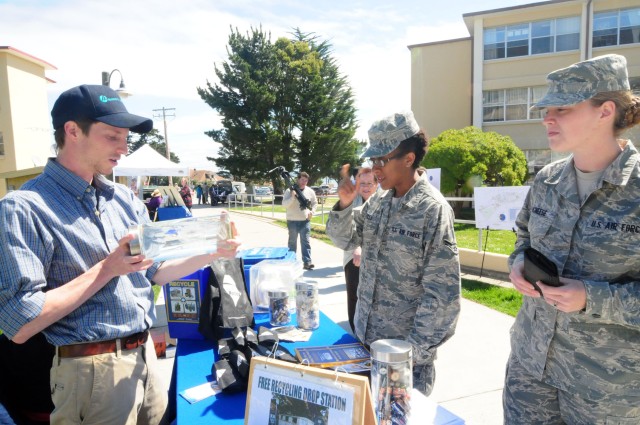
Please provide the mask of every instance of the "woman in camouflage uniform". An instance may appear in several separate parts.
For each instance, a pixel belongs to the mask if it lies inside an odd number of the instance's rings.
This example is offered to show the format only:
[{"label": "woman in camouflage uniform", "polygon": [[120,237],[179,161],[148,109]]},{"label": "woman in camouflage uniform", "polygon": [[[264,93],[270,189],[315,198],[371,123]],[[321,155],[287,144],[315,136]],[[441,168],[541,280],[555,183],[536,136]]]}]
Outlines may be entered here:
[{"label": "woman in camouflage uniform", "polygon": [[331,213],[327,225],[327,233],[338,247],[349,250],[361,245],[360,281],[357,291],[358,298],[354,320],[356,336],[367,346],[379,339],[396,339],[408,341],[413,346],[414,374],[413,386],[428,396],[431,392],[435,378],[434,360],[437,348],[453,335],[460,309],[460,274],[458,253],[453,226],[453,212],[446,200],[428,181],[425,173],[422,177],[416,172],[427,151],[428,141],[416,122],[412,112],[390,116],[374,123],[369,131],[369,147],[363,156],[371,159],[373,171],[382,190],[372,195],[362,207],[352,208],[360,182],[354,184],[350,181],[347,164],[342,171],[342,180],[338,192],[340,199]]},{"label": "woman in camouflage uniform", "polygon": [[[545,108],[543,121],[552,151],[572,153],[568,158],[550,164],[538,173],[517,220],[518,236],[515,250],[510,257],[511,282],[526,297],[513,327],[511,341],[512,351],[507,367],[503,401],[505,424],[640,424],[640,156],[631,141],[621,138],[621,133],[640,122],[640,99],[630,91],[625,58],[619,55],[604,55],[555,71],[548,75],[549,91],[534,108]],[[523,252],[528,247],[536,248],[556,264],[562,286],[554,287],[537,281],[541,294],[523,277]]]}]

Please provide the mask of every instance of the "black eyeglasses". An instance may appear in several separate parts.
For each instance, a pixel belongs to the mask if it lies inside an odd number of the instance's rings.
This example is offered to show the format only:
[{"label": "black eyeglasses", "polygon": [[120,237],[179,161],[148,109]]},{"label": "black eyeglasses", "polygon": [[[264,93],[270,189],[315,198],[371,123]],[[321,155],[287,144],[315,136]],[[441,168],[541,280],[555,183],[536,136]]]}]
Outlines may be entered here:
[{"label": "black eyeglasses", "polygon": [[382,168],[392,160],[400,158],[405,155],[403,154],[397,154],[393,156],[386,158],[369,158],[369,160],[368,160],[372,167],[377,166],[381,168]]}]

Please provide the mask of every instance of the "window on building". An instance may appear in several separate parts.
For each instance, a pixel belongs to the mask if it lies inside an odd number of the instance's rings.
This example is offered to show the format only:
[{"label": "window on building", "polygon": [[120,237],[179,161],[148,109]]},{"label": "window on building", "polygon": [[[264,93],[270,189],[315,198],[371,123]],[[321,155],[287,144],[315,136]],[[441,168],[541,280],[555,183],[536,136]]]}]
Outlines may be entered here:
[{"label": "window on building", "polygon": [[634,95],[639,96],[640,96],[640,77],[630,77],[629,79],[630,87]]},{"label": "window on building", "polygon": [[559,51],[574,50],[579,48],[580,28],[580,17],[568,17],[558,19],[539,21],[499,27],[487,28],[483,32],[484,54],[485,60],[550,53]]},{"label": "window on building", "polygon": [[555,50],[557,52],[579,49],[580,26],[580,22],[578,18],[564,18],[555,20],[556,28],[556,35],[555,39],[556,43]]},{"label": "window on building", "polygon": [[543,97],[547,90],[547,86],[537,86],[535,87],[526,87],[483,91],[483,122],[492,122],[521,120],[540,119],[542,114],[538,111],[529,111],[530,107],[536,102]]},{"label": "window on building", "polygon": [[600,47],[640,43],[640,8],[629,9],[610,11],[595,13],[593,24],[594,25],[592,47]]},{"label": "window on building", "polygon": [[[536,86],[530,88],[529,92],[530,96],[530,106],[535,104],[542,99],[547,92],[548,88],[547,86]],[[529,119],[541,119],[543,118],[542,114],[542,110],[533,110],[529,112]]]},{"label": "window on building", "polygon": [[484,32],[484,58],[485,60],[501,58],[505,57],[505,27],[501,27],[497,28],[486,29]]},{"label": "window on building", "polygon": [[0,130],[0,156],[4,156],[5,154],[5,147],[4,143],[3,136],[2,132]]},{"label": "window on building", "polygon": [[504,90],[490,90],[488,91],[483,91],[483,122],[504,121]]}]

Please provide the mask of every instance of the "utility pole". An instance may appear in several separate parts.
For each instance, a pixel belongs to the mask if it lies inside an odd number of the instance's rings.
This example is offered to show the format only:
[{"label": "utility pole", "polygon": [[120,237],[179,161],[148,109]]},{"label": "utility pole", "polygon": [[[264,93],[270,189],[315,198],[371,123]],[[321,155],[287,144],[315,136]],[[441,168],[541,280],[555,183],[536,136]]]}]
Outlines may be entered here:
[{"label": "utility pole", "polygon": [[[170,153],[168,137],[167,132],[167,124],[166,117],[175,117],[175,108],[167,108],[163,107],[160,109],[153,109],[154,114],[153,117],[156,118],[162,118],[164,126],[164,136],[166,147],[166,156],[169,161],[170,159]],[[172,176],[168,176],[168,181],[170,186],[174,185],[172,184]]]}]

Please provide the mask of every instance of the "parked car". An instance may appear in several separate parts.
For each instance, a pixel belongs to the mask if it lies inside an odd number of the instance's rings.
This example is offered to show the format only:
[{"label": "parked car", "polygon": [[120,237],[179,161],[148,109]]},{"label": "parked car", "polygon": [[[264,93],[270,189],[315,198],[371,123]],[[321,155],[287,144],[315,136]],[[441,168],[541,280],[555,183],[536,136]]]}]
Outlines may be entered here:
[{"label": "parked car", "polygon": [[321,196],[325,195],[321,187],[317,186],[311,186],[310,188],[315,192],[316,196]]},{"label": "parked car", "polygon": [[227,202],[227,197],[229,193],[223,187],[217,186],[212,186],[209,190],[209,197],[211,206],[215,206],[219,203],[223,204]]},{"label": "parked car", "polygon": [[267,187],[255,187],[254,190],[254,194],[257,196],[269,196],[271,193],[270,189]]}]

